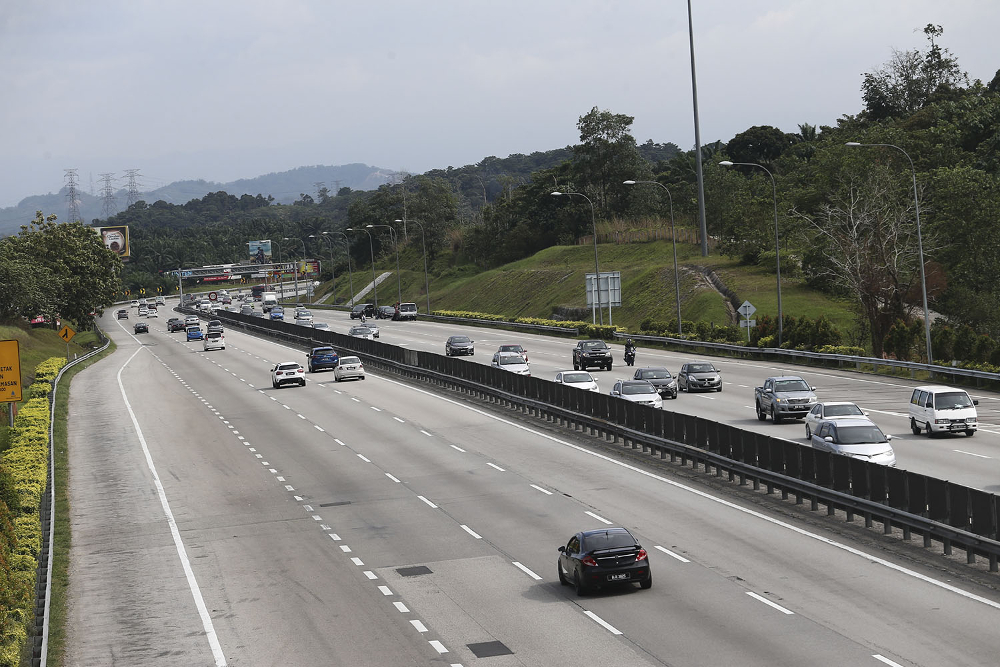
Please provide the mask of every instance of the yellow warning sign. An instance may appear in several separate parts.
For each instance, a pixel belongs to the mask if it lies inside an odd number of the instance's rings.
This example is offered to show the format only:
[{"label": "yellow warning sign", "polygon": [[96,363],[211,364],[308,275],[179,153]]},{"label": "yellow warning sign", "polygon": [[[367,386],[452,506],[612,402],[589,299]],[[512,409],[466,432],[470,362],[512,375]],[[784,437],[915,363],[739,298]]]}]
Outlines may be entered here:
[{"label": "yellow warning sign", "polygon": [[19,344],[17,340],[0,341],[0,402],[20,402],[22,398],[22,389],[19,353]]},{"label": "yellow warning sign", "polygon": [[72,338],[76,332],[68,326],[64,326],[59,332],[58,336],[68,343]]}]

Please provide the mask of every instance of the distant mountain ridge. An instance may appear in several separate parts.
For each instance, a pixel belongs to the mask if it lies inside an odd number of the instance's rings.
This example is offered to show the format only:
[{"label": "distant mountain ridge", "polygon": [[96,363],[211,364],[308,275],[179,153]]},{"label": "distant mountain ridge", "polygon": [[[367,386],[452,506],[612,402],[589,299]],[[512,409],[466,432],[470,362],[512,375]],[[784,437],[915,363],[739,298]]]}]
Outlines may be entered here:
[{"label": "distant mountain ridge", "polygon": [[[156,189],[142,192],[139,198],[149,204],[159,201],[175,204],[183,204],[212,192],[224,191],[235,196],[246,194],[272,196],[276,203],[289,204],[300,198],[302,194],[316,195],[316,183],[322,183],[334,195],[340,187],[348,187],[354,190],[374,190],[396,177],[396,171],[357,163],[337,166],[305,166],[282,172],[274,172],[252,178],[223,183],[201,180],[177,181]],[[63,188],[59,192],[26,197],[15,206],[0,209],[0,236],[14,234],[33,220],[36,211],[42,211],[45,215],[56,214],[59,221],[66,221],[68,217],[67,189]],[[103,198],[77,190],[81,220],[88,224],[95,219],[103,219]],[[122,188],[114,194],[118,211],[124,210],[128,192]]]}]

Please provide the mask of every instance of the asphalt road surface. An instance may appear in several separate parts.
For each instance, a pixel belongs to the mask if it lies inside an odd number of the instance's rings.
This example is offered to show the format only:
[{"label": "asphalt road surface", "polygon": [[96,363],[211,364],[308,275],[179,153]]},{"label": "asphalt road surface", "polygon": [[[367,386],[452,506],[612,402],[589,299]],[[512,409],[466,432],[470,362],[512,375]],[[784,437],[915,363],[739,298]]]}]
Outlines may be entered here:
[{"label": "asphalt road surface", "polygon": [[[113,355],[74,379],[70,407],[70,489],[73,537],[67,648],[70,665],[550,665],[554,664],[707,666],[996,665],[999,652],[1000,593],[917,558],[900,557],[816,525],[797,522],[779,510],[588,446],[587,439],[372,372],[365,381],[335,383],[330,372],[309,374],[307,387],[271,388],[269,368],[281,360],[305,361],[303,352],[236,331],[226,331],[227,350],[208,352],[165,330],[165,318],[137,337],[109,316],[102,322],[119,347]],[[613,524],[629,527],[649,552],[654,587],[644,592],[630,585],[580,597],[556,580],[556,549],[576,531]],[[547,373],[566,366],[570,342],[477,331],[478,360],[489,358],[499,342],[527,340],[532,366]],[[676,404],[708,414],[743,410],[746,424],[759,427],[745,407],[753,391],[728,383],[724,392],[708,397],[682,395]],[[382,323],[384,341],[441,349],[448,326],[419,323]],[[726,382],[770,374],[770,369],[725,361]],[[817,387],[858,387],[847,374],[808,374]],[[619,370],[599,374],[606,391]],[[873,385],[887,397],[903,390]],[[341,331],[347,317],[329,316]],[[962,444],[988,445],[978,437]]]}]

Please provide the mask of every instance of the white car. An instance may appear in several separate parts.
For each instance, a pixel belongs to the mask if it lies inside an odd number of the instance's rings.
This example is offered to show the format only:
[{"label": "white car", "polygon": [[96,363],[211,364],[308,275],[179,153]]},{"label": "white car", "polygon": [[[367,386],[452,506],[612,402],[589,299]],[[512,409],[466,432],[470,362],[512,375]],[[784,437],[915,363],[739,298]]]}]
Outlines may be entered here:
[{"label": "white car", "polygon": [[810,441],[813,448],[831,452],[835,454],[892,467],[896,467],[896,457],[889,442],[893,436],[884,434],[879,427],[865,417],[841,417],[822,421],[815,430]]},{"label": "white car", "polygon": [[195,325],[200,325],[200,317],[193,315],[186,316],[184,321],[185,327]]},{"label": "white car", "polygon": [[147,310],[147,317],[150,318],[158,318],[158,312],[156,308],[151,308]]},{"label": "white car", "polygon": [[628,401],[660,409],[662,408],[662,399],[656,389],[649,381],[643,380],[617,380],[610,394]]},{"label": "white car", "polygon": [[371,329],[366,325],[361,326],[355,326],[350,328],[348,332],[349,336],[364,338],[369,340],[373,340],[374,336]]},{"label": "white car", "polygon": [[324,322],[317,321],[313,321],[312,325],[314,329],[321,330],[330,330],[330,327],[328,323]]},{"label": "white car", "polygon": [[298,384],[301,386],[306,386],[305,370],[302,365],[296,362],[280,362],[271,370],[272,382],[272,387],[279,388],[285,384]]},{"label": "white car", "polygon": [[379,338],[380,334],[380,330],[377,324],[374,323],[374,317],[372,319],[366,322],[364,326],[370,329],[372,333],[373,338]]},{"label": "white car", "polygon": [[523,357],[525,363],[529,362],[527,352],[520,344],[501,344],[494,356],[495,358],[497,354],[508,352],[515,352],[519,354]]},{"label": "white car", "polygon": [[139,301],[137,300],[132,300],[130,303],[130,307],[133,308],[138,308],[139,304]]},{"label": "white car", "polygon": [[491,366],[504,370],[520,375],[530,376],[530,367],[519,352],[499,352],[494,355]]},{"label": "white car", "polygon": [[867,417],[867,413],[853,402],[822,402],[816,404],[810,412],[805,416],[805,438],[809,440],[820,422],[826,419],[841,417]]},{"label": "white car", "polygon": [[355,356],[347,356],[345,357],[340,357],[337,365],[334,369],[334,377],[337,382],[347,379],[356,379],[365,380],[365,373],[363,364],[359,358]]},{"label": "white car", "polygon": [[558,372],[553,380],[556,382],[590,391],[599,392],[599,387],[597,382],[589,372],[585,371],[571,371],[567,370]]},{"label": "white car", "polygon": [[294,320],[297,322],[301,321],[312,322],[314,318],[312,313],[309,310],[302,308],[295,310],[294,316]]},{"label": "white car", "polygon": [[142,317],[148,316],[148,308],[145,306],[140,306],[138,310],[138,315]]},{"label": "white car", "polygon": [[204,338],[203,349],[207,351],[215,349],[220,349],[225,350],[225,343],[224,334],[217,332],[206,333]]}]

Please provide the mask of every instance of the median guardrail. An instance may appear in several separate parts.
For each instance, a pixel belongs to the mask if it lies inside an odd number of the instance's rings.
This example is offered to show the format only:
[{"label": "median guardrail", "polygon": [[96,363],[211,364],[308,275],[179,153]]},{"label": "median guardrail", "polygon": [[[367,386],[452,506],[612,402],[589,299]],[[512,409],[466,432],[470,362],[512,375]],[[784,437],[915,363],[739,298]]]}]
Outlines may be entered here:
[{"label": "median guardrail", "polygon": [[965,550],[968,563],[987,557],[990,571],[998,572],[998,500],[994,494],[897,468],[891,468],[818,450],[804,444],[749,431],[703,418],[635,404],[606,394],[585,391],[535,377],[517,375],[482,364],[288,323],[222,312],[220,319],[234,325],[305,346],[332,345],[362,357],[366,364],[465,393],[655,456],[685,465],[689,464],[757,489],[764,485],[768,494],[780,491],[784,499],[794,494],[797,504],[809,501],[813,511],[824,505],[831,516],[841,510],[849,522],[862,515],[868,528],[878,521],[887,534],[898,527],[907,541],[915,533],[922,536],[925,548],[938,541],[949,556],[955,547]]}]

